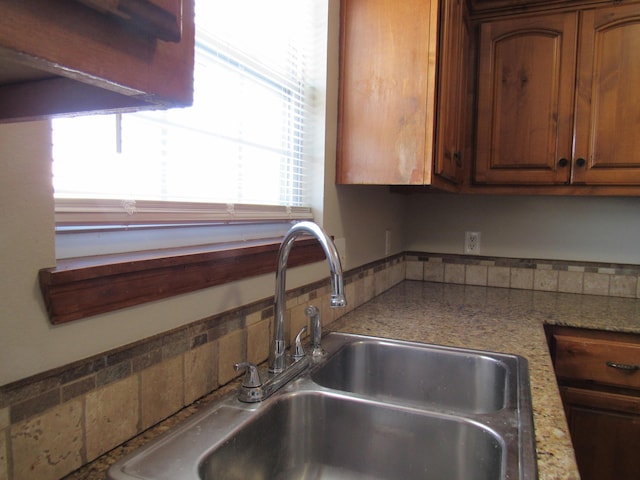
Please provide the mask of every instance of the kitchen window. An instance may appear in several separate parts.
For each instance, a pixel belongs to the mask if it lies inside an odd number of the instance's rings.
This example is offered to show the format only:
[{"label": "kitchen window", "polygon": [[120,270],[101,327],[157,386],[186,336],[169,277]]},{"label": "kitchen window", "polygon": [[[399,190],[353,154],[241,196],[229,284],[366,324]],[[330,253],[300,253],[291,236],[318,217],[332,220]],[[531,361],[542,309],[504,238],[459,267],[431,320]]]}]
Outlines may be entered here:
[{"label": "kitchen window", "polygon": [[[313,218],[309,192],[322,187],[323,177],[308,173],[324,161],[323,154],[328,2],[316,0],[239,1],[203,0],[196,2],[196,41],[194,106],[182,109],[52,119],[57,267],[40,271],[40,283],[52,323],[61,323],[273,271],[279,241],[293,221]],[[292,253],[291,266],[323,260],[322,250],[311,240],[302,240]]]},{"label": "kitchen window", "polygon": [[[326,53],[313,50],[327,45],[318,39],[326,32],[326,13],[320,12],[323,2],[310,0],[242,1],[209,0],[196,2],[196,28],[194,105],[190,108],[56,119],[52,120],[54,189],[55,193],[58,258],[194,243],[221,242],[280,236],[292,220],[311,219],[308,167],[313,138],[321,138],[316,131],[324,125],[313,120],[324,97],[315,79]],[[115,234],[125,241],[113,241]]]}]

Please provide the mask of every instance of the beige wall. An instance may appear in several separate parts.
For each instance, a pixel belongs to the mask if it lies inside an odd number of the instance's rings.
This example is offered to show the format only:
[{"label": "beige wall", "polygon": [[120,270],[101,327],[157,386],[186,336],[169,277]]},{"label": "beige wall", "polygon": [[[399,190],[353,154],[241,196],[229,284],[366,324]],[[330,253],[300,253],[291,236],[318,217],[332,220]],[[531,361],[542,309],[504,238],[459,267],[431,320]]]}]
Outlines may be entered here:
[{"label": "beige wall", "polygon": [[46,317],[37,282],[38,268],[54,264],[53,206],[49,147],[49,129],[47,121],[33,124],[0,126],[0,337],[0,385],[11,379],[20,378],[24,362],[42,364],[47,362],[47,356],[44,352],[51,328],[43,321]]},{"label": "beige wall", "polygon": [[464,253],[464,231],[481,231],[481,255],[541,259],[557,259],[614,263],[640,264],[640,198],[622,197],[618,198],[525,196],[420,195],[415,195],[408,201],[406,215],[406,250],[443,253]]}]

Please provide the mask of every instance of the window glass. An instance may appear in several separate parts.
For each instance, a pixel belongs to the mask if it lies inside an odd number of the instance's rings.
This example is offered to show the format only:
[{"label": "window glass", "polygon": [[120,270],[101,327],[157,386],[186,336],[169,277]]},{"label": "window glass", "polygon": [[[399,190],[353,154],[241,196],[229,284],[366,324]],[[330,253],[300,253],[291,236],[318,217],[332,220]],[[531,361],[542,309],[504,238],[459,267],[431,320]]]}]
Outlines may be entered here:
[{"label": "window glass", "polygon": [[318,42],[316,9],[321,2],[310,0],[200,0],[196,5],[195,97],[193,107],[168,110],[52,119],[54,188],[56,199],[105,199],[135,201],[203,202],[218,204],[245,204],[291,206],[298,207],[308,205],[305,193],[307,146],[310,137],[317,136],[309,119],[313,116],[314,87],[308,73],[315,68],[313,61],[326,57],[314,54],[314,48],[327,48]]}]

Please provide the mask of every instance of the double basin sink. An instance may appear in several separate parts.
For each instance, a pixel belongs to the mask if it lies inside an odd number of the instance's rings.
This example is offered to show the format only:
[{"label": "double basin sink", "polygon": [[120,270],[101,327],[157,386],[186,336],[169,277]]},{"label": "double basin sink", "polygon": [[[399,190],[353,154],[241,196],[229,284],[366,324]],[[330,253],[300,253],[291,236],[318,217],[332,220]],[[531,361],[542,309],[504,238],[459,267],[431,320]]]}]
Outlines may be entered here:
[{"label": "double basin sink", "polygon": [[235,394],[213,404],[178,427],[113,465],[109,471],[110,480],[156,479],[188,480],[369,479],[425,479],[462,480],[537,479],[533,425],[527,361],[519,356],[437,346],[341,333],[331,333],[323,338],[323,347],[328,355],[268,399],[258,403],[241,403]]}]

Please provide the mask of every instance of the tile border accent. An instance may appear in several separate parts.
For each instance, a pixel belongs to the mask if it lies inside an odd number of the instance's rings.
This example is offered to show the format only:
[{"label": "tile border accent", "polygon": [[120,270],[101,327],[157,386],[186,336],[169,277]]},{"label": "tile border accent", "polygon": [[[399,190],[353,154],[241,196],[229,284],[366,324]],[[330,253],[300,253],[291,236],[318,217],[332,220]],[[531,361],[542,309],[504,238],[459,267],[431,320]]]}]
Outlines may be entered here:
[{"label": "tile border accent", "polygon": [[640,265],[636,265],[537,259],[528,259],[431,253],[423,252],[405,252],[407,279],[437,282],[556,292],[631,298],[640,298]]}]

